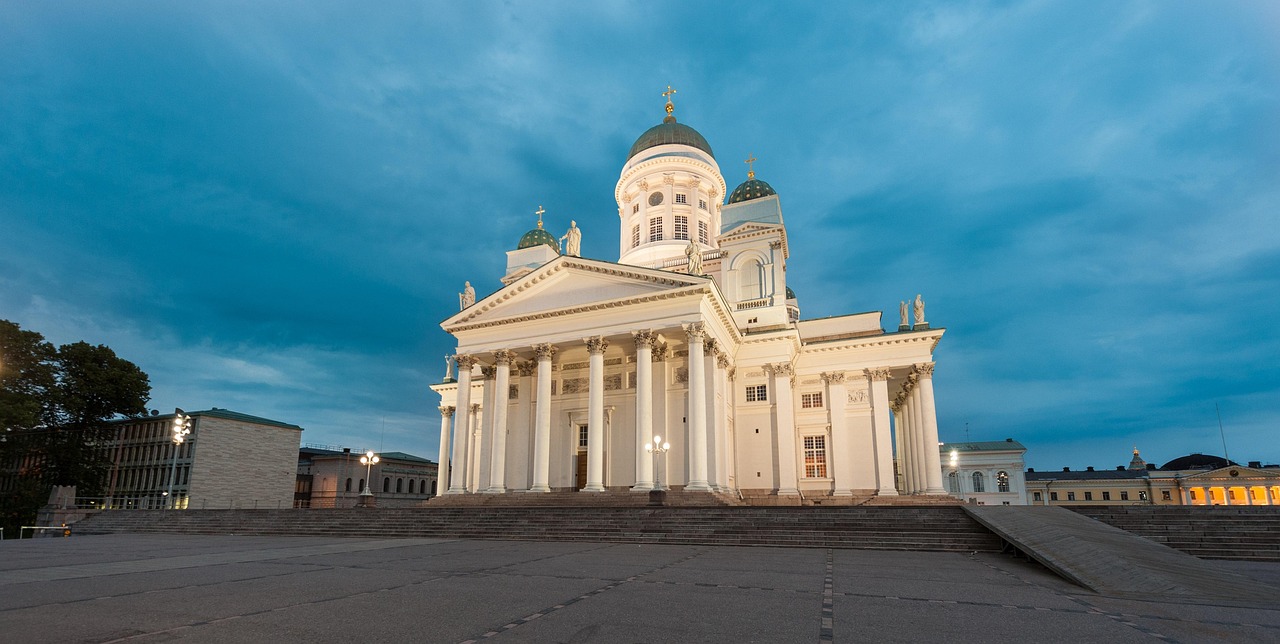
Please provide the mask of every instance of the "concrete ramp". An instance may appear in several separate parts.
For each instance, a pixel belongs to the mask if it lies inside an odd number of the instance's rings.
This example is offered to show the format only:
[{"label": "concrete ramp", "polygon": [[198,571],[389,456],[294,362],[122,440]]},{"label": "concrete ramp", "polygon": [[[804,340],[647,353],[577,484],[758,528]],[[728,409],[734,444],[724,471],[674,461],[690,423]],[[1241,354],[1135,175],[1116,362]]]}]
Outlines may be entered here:
[{"label": "concrete ramp", "polygon": [[1273,604],[1280,601],[1280,589],[1225,570],[1215,562],[1203,560],[1063,508],[1044,506],[964,506],[965,511],[1012,546],[1067,579],[1085,588],[1108,595],[1212,598]]}]

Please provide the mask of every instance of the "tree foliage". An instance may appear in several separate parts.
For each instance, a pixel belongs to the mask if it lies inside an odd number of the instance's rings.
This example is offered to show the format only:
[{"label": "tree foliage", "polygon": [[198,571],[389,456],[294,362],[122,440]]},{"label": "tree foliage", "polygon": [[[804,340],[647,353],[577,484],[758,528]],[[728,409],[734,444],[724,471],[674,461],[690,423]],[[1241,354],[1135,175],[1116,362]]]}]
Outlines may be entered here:
[{"label": "tree foliage", "polygon": [[0,503],[4,504],[6,524],[13,515],[34,512],[53,485],[75,485],[80,496],[100,495],[110,463],[102,447],[114,432],[105,422],[123,416],[143,416],[150,392],[149,376],[131,362],[117,356],[108,346],[78,342],[55,347],[36,332],[25,330],[11,321],[0,320],[0,478]]}]

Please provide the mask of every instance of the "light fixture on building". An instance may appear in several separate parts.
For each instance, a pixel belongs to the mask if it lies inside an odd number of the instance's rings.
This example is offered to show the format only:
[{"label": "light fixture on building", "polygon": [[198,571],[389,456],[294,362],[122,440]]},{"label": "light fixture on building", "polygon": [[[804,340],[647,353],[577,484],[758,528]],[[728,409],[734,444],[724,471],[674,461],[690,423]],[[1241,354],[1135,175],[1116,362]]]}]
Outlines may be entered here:
[{"label": "light fixture on building", "polygon": [[658,473],[658,462],[659,455],[664,454],[671,448],[669,442],[663,442],[660,436],[655,435],[652,442],[645,445],[646,452],[653,454],[654,458],[654,469],[655,479],[654,490],[662,490],[664,489],[660,481],[660,477]]},{"label": "light fixture on building", "polygon": [[364,489],[361,491],[362,503],[369,497],[374,496],[369,485],[371,478],[371,467],[379,462],[380,458],[370,449],[366,454],[361,456],[360,463],[366,465],[367,470]]},{"label": "light fixture on building", "polygon": [[173,447],[173,454],[168,489],[166,493],[165,508],[177,508],[177,503],[173,491],[176,475],[176,467],[179,449],[191,432],[192,422],[191,416],[187,414],[180,408],[175,408],[175,416],[171,427]]}]

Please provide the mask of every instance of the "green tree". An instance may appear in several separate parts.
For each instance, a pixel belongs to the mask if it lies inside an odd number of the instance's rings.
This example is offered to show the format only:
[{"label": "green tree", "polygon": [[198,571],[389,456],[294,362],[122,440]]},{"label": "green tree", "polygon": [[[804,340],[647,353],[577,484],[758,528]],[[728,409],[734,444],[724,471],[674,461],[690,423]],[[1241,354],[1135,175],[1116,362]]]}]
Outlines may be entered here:
[{"label": "green tree", "polygon": [[106,422],[116,417],[144,415],[150,391],[149,377],[132,363],[117,356],[108,346],[76,342],[55,348],[38,333],[24,330],[12,322],[0,319],[0,455],[0,510],[7,531],[18,522],[31,520],[53,485],[75,485],[80,496],[100,495],[111,462],[103,446],[114,434]]}]

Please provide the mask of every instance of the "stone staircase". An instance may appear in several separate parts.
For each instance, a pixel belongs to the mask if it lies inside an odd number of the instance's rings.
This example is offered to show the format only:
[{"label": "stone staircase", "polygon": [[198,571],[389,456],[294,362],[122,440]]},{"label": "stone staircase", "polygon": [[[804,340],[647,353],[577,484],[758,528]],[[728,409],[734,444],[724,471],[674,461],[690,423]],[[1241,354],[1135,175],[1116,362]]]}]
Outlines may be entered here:
[{"label": "stone staircase", "polygon": [[[503,494],[465,494],[436,496],[426,502],[426,507],[646,507],[654,503],[650,493],[632,492],[627,489],[611,489],[602,493],[584,493],[573,490],[558,490],[547,493],[508,492]],[[674,487],[662,493],[660,505],[679,507],[724,507],[745,505],[737,496],[716,492],[687,491],[680,487]]]},{"label": "stone staircase", "polygon": [[1091,506],[1069,508],[1083,515],[1201,558],[1264,561],[1280,561],[1280,506]]},{"label": "stone staircase", "polygon": [[811,547],[972,552],[999,550],[1000,540],[957,507],[432,507],[409,509],[372,508],[263,510],[105,511],[74,524],[73,534],[148,533],[323,536],[381,538],[410,537],[717,545]]}]

